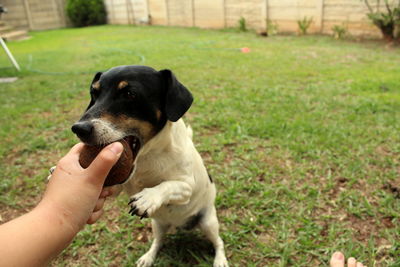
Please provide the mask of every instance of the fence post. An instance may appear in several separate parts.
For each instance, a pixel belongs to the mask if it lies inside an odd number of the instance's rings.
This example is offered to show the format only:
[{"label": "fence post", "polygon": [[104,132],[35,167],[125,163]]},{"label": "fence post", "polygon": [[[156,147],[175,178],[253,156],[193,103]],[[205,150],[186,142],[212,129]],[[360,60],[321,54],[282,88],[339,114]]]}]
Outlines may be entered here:
[{"label": "fence post", "polygon": [[261,28],[264,29],[265,27],[265,31],[269,30],[267,28],[267,21],[269,18],[268,9],[269,1],[267,0],[262,0],[263,5],[262,6],[262,24]]},{"label": "fence post", "polygon": [[[132,0],[126,0],[127,17],[128,23],[130,25],[132,21],[133,26],[134,25],[136,25],[136,18],[135,9],[131,1]],[[131,17],[132,15],[132,19]]]},{"label": "fence post", "polygon": [[112,0],[110,0],[110,5],[109,3],[110,9],[110,14],[111,12],[108,23],[113,24],[115,23],[114,5],[114,1]]},{"label": "fence post", "polygon": [[167,24],[169,27],[170,23],[169,12],[168,4],[168,0],[163,1],[165,2],[165,6],[166,16]]},{"label": "fence post", "polygon": [[150,15],[149,7],[149,3],[148,1],[150,0],[145,0],[144,2],[145,6],[144,9],[145,7],[145,12],[147,24],[151,24]]},{"label": "fence post", "polygon": [[63,21],[64,21],[62,14],[59,11],[57,0],[53,0],[52,2],[52,6],[54,13],[55,19],[59,24],[61,26],[63,25]]},{"label": "fence post", "polygon": [[67,18],[66,17],[66,3],[62,0],[54,0],[57,7],[57,9],[61,17],[61,24],[65,27],[67,26],[68,22]]},{"label": "fence post", "polygon": [[194,3],[195,0],[193,0],[191,1],[192,7],[192,27],[195,27],[196,25],[196,19],[195,14],[196,16],[195,12],[196,12],[195,8]]},{"label": "fence post", "polygon": [[24,0],[23,3],[24,3],[24,7],[28,21],[29,29],[32,30],[34,29],[32,18],[32,15],[31,14],[29,5],[28,0]]},{"label": "fence post", "polygon": [[316,5],[317,11],[317,16],[316,23],[317,31],[321,33],[323,32],[323,28],[324,6],[324,0],[317,0],[317,7]]},{"label": "fence post", "polygon": [[226,0],[222,0],[223,10],[222,8],[223,12],[223,23],[225,29],[227,27],[226,12]]},{"label": "fence post", "polygon": [[131,13],[130,15],[131,11],[130,13],[131,9],[131,5],[129,4],[131,4],[129,0],[126,0],[125,4],[126,4],[127,20],[129,26],[131,23],[131,19],[130,17]]}]

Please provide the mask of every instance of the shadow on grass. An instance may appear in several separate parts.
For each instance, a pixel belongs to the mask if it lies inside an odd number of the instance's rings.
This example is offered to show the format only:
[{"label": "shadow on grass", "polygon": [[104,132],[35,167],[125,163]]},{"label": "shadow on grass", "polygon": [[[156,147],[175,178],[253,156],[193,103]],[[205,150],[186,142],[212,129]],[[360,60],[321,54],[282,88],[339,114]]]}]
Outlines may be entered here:
[{"label": "shadow on grass", "polygon": [[214,256],[214,249],[211,242],[206,239],[200,232],[194,231],[179,231],[175,234],[167,235],[165,241],[165,242],[158,255],[155,264],[157,266],[209,266],[212,264]]}]

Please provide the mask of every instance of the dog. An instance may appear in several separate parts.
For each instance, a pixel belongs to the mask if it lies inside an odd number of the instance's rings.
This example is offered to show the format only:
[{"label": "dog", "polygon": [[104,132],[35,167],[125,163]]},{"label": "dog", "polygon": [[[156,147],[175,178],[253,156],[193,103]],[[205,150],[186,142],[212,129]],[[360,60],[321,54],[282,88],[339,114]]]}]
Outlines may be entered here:
[{"label": "dog", "polygon": [[228,263],[225,254],[223,241],[219,235],[219,225],[214,204],[216,193],[216,187],[192,141],[192,129],[183,122],[182,117],[192,105],[193,97],[189,90],[179,82],[173,73],[167,69],[158,71],[146,66],[129,65],[114,67],[103,73],[99,72],[95,75],[90,87],[90,103],[80,120],[72,126],[72,131],[87,145],[105,145],[123,139],[129,143],[135,157],[133,170],[127,181],[120,185],[113,186],[117,195],[123,189],[130,197],[130,214],[145,217],[150,217],[154,239],[150,248],[137,262],[137,266],[143,267],[152,265],[161,246],[165,235],[170,228],[192,229],[197,226],[212,243],[215,249],[214,267],[227,267]]}]

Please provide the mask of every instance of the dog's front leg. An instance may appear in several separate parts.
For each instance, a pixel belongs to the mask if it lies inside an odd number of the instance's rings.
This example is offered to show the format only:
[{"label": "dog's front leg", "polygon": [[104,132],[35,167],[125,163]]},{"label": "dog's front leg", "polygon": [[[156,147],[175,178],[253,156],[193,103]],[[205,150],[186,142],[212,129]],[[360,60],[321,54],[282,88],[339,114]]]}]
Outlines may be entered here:
[{"label": "dog's front leg", "polygon": [[192,188],[190,184],[186,182],[180,181],[166,181],[154,187],[142,189],[142,191],[132,196],[129,203],[131,207],[130,213],[133,215],[135,214],[142,217],[152,216],[162,205],[173,204],[178,205],[182,205],[187,204],[190,200],[192,193]]}]

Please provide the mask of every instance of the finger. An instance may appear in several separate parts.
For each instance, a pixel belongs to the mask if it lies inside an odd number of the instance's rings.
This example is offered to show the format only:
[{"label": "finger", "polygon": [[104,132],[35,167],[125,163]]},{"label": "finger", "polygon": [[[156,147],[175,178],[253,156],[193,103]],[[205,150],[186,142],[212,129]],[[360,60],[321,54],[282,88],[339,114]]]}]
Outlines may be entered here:
[{"label": "finger", "polygon": [[78,167],[82,168],[78,162],[79,158],[79,156],[84,146],[84,144],[83,143],[79,143],[75,145],[70,149],[70,151],[59,161],[64,161],[62,162],[68,164],[72,163],[75,165],[80,166]]},{"label": "finger", "polygon": [[122,187],[119,183],[118,185],[108,186],[103,188],[104,194],[102,193],[104,197],[112,196],[114,197],[118,195],[122,190]]},{"label": "finger", "polygon": [[75,144],[70,150],[67,154],[71,154],[71,155],[75,154],[79,155],[84,146],[84,143],[80,142],[80,143]]},{"label": "finger", "polygon": [[93,211],[94,212],[96,212],[102,209],[104,205],[105,201],[105,198],[99,198],[97,202],[96,201],[96,205]]},{"label": "finger", "polygon": [[96,212],[93,212],[90,218],[88,219],[87,224],[93,224],[98,221],[98,220],[102,215],[104,211],[102,209]]},{"label": "finger", "polygon": [[74,145],[66,155],[66,156],[71,157],[75,157],[79,158],[79,156],[84,146],[84,144],[82,143],[78,143]]},{"label": "finger", "polygon": [[101,198],[105,198],[111,195],[110,189],[107,187],[103,187],[102,191],[101,192],[99,197]]},{"label": "finger", "polygon": [[114,164],[117,162],[123,150],[122,143],[116,142],[105,147],[97,156],[86,170],[86,171],[90,173],[91,180],[96,184],[100,184],[103,185],[105,178]]}]

